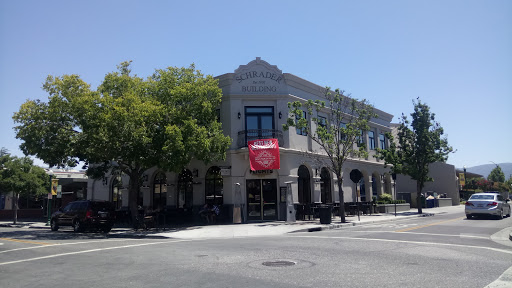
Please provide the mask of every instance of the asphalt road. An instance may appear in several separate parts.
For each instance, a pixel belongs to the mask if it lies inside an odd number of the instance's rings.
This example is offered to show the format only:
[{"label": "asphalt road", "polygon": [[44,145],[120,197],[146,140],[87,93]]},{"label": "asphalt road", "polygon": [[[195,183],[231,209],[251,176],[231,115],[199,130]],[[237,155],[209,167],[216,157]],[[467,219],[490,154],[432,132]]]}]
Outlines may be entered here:
[{"label": "asphalt road", "polygon": [[[111,239],[100,233],[74,233],[70,231],[51,232],[47,230],[0,228],[0,287],[199,287],[451,287],[484,287],[501,277],[512,266],[512,242],[500,235],[507,228],[512,227],[512,217],[501,220],[483,219],[467,220],[461,212],[441,215],[317,232],[292,233],[280,236],[200,240],[115,238]],[[512,282],[495,284],[501,284],[512,288]]]}]

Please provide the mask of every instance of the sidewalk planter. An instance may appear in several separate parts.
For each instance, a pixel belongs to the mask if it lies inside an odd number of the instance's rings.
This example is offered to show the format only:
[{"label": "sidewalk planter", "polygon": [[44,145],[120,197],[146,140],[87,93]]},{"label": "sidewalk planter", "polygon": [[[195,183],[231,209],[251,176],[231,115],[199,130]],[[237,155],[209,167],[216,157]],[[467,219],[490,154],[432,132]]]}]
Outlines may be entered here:
[{"label": "sidewalk planter", "polygon": [[[376,208],[379,213],[394,213],[395,211],[395,204],[377,204],[377,206]],[[406,203],[402,204],[396,204],[396,212],[401,212],[408,211],[412,208],[410,208],[410,203]]]},{"label": "sidewalk planter", "polygon": [[439,198],[438,200],[437,198],[438,207],[445,207],[452,206],[452,198]]}]

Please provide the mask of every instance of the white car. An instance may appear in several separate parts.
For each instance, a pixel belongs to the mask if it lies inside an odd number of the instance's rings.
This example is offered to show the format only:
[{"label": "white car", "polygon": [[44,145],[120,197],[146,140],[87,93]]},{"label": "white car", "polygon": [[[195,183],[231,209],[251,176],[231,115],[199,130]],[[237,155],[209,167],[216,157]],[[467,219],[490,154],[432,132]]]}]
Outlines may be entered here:
[{"label": "white car", "polygon": [[504,199],[500,194],[496,193],[484,192],[486,193],[476,193],[471,196],[465,205],[465,213],[468,220],[475,216],[481,216],[488,215],[498,217],[496,218],[501,219],[504,217],[510,217],[511,211],[509,199]]}]

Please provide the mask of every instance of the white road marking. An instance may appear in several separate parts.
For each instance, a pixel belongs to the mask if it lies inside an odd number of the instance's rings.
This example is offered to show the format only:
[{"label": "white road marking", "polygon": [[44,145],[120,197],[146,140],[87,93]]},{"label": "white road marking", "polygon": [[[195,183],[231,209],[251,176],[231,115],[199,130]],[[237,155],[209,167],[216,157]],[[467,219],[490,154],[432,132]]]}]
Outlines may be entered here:
[{"label": "white road marking", "polygon": [[128,248],[134,247],[154,245],[171,243],[182,242],[186,242],[191,240],[176,240],[172,241],[166,241],[158,242],[144,243],[129,245],[113,247],[102,248],[79,251],[59,254],[43,256],[41,257],[32,258],[19,260],[0,263],[0,266],[13,264],[25,262],[35,261],[45,259],[74,255],[88,253],[103,251],[110,250]]},{"label": "white road marking", "polygon": [[336,239],[359,240],[373,241],[390,242],[402,243],[415,244],[424,245],[443,246],[447,246],[467,248],[471,248],[488,250],[510,254],[512,254],[512,251],[508,250],[500,249],[496,248],[468,245],[455,244],[443,243],[425,242],[419,241],[394,240],[386,239],[364,238],[356,237],[346,237],[338,236],[334,237],[320,236],[307,236],[298,235],[291,237],[313,238]]},{"label": "white road marking", "polygon": [[450,234],[438,234],[430,233],[410,232],[405,232],[385,231],[350,231],[350,233],[369,233],[367,234],[376,233],[381,233],[402,234],[414,234],[423,235],[444,236],[448,237],[467,238],[488,239],[492,238],[489,236],[480,236],[465,234],[452,235]]},{"label": "white road marking", "polygon": [[136,241],[145,240],[143,239],[106,239],[102,240],[97,240],[85,242],[79,242],[65,243],[51,244],[47,245],[35,246],[20,248],[12,249],[10,250],[0,251],[0,254],[10,252],[22,250],[28,250],[35,249],[52,247],[59,246],[73,245],[80,244],[96,243],[101,242],[107,242],[128,241]]}]

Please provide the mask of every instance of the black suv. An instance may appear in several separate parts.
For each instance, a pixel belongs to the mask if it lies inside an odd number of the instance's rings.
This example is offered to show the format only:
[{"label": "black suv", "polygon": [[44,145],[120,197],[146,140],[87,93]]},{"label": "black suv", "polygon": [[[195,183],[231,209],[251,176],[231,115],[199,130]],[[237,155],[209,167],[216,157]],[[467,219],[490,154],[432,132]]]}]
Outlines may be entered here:
[{"label": "black suv", "polygon": [[80,232],[86,228],[94,228],[99,229],[106,233],[110,231],[115,221],[115,212],[114,207],[111,202],[99,201],[84,200],[82,201],[77,201],[71,202],[51,215],[51,230],[56,232],[59,228],[59,226],[72,226],[75,232]]}]

